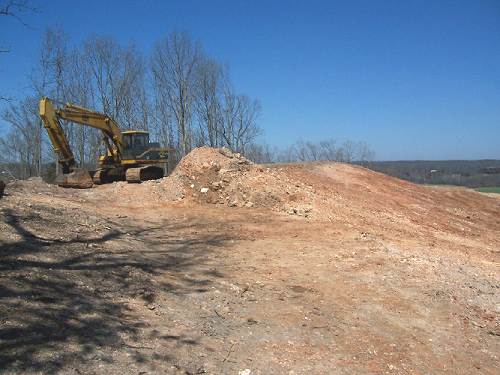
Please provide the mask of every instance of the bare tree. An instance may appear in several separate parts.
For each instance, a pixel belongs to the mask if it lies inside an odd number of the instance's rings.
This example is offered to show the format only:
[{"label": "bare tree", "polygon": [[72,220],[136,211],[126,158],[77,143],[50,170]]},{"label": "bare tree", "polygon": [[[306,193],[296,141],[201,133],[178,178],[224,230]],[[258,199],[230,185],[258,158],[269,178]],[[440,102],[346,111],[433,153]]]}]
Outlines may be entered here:
[{"label": "bare tree", "polygon": [[10,130],[6,138],[0,140],[0,146],[4,155],[10,155],[11,161],[20,163],[22,167],[20,173],[22,178],[24,178],[41,174],[41,164],[39,161],[43,157],[39,154],[42,150],[38,146],[41,142],[42,134],[37,122],[39,122],[37,100],[34,98],[28,98],[17,104],[12,104],[3,112],[2,119],[11,126]]},{"label": "bare tree", "polygon": [[[70,54],[68,58],[67,75],[67,81],[64,95],[65,101],[76,103],[84,107],[94,108],[94,91],[92,85],[92,73],[90,67],[86,62],[84,53],[79,49],[74,49]],[[83,126],[79,126],[74,129],[74,138],[72,142],[76,150],[75,155],[81,167],[94,164],[97,155],[99,150],[100,140],[100,133],[95,129]]]},{"label": "bare tree", "polygon": [[[145,97],[145,68],[144,61],[133,44],[123,48],[113,38],[95,36],[86,40],[80,53],[82,63],[75,62],[74,75],[81,71],[86,81],[78,83],[76,87],[89,84],[90,95],[87,99],[89,103],[84,100],[80,101],[76,98],[72,99],[76,102],[105,113],[112,117],[120,124],[123,129],[147,129],[149,125],[146,121],[150,119],[144,115],[147,101]],[[93,128],[84,130],[79,128],[83,136],[87,135],[85,141],[88,145],[88,163],[92,160],[96,160],[102,149],[101,134]],[[84,147],[82,143],[80,150]]]},{"label": "bare tree", "polygon": [[[29,11],[36,11],[36,9],[29,4],[31,3],[27,0],[7,0],[0,3],[0,16],[9,17],[13,18],[28,28],[28,25],[24,21],[22,17],[22,13]],[[6,53],[10,52],[10,47],[0,47],[0,53]]]},{"label": "bare tree", "polygon": [[226,82],[224,86],[221,108],[221,133],[225,146],[239,152],[244,152],[247,145],[251,143],[260,135],[261,131],[258,126],[257,121],[261,111],[261,107],[258,100],[253,100],[245,95],[237,95],[229,82]]},{"label": "bare tree", "polygon": [[220,104],[221,100],[222,80],[223,72],[219,63],[212,59],[202,55],[197,65],[196,78],[196,93],[195,108],[198,119],[199,131],[199,137],[204,144],[214,147],[221,145],[221,134],[220,130],[221,116]]},{"label": "bare tree", "polygon": [[331,139],[315,143],[301,140],[279,152],[278,161],[287,162],[326,161],[336,161],[352,163],[357,161],[362,162],[373,160],[374,156],[374,152],[370,148],[366,142],[357,142],[347,141],[343,142],[341,146],[337,148],[335,139]]},{"label": "bare tree", "polygon": [[321,156],[321,160],[326,160],[331,161],[336,160],[336,150],[337,152],[336,142],[333,138],[328,140],[320,141],[318,145],[320,152]]},{"label": "bare tree", "polygon": [[354,161],[355,153],[355,145],[351,140],[350,142],[349,140],[344,142],[339,150],[339,159],[337,159],[337,160],[345,162],[350,163]]},{"label": "bare tree", "polygon": [[36,11],[36,8],[30,5],[30,1],[26,0],[7,0],[0,3],[0,16],[12,17],[25,26],[29,27],[24,21],[21,15],[25,12],[30,11]]},{"label": "bare tree", "polygon": [[262,132],[257,123],[259,117],[261,113],[261,106],[259,101],[255,99],[252,99],[245,95],[240,95],[237,97],[239,109],[236,124],[236,131],[232,134],[236,135],[234,142],[235,146],[234,147],[237,151],[244,152],[247,145],[254,141]]},{"label": "bare tree", "polygon": [[[29,4],[29,0],[8,0],[0,2],[0,17],[7,17],[12,18],[16,20],[27,27],[29,26],[23,21],[22,14],[25,12],[30,11],[32,12],[37,10]],[[11,97],[0,92],[0,101],[12,101]],[[11,51],[11,48],[0,44],[0,53],[7,53]]]},{"label": "bare tree", "polygon": [[[42,41],[39,53],[37,64],[30,76],[30,81],[34,96],[39,99],[44,96],[48,96],[58,100],[64,100],[65,98],[67,76],[68,58],[68,37],[61,29],[48,28],[45,32]],[[38,161],[40,165],[39,170],[41,174],[42,155],[42,151],[45,135],[42,131],[44,127],[41,120],[38,116],[38,130],[42,135],[39,140],[40,141],[35,147],[39,150],[38,154],[40,158]],[[73,142],[73,133],[69,132],[68,137],[69,141]],[[68,131],[68,127],[64,125],[66,131]]]},{"label": "bare tree", "polygon": [[366,142],[361,141],[357,143],[357,160],[361,162],[362,163],[373,161],[375,154],[375,153],[369,146]]},{"label": "bare tree", "polygon": [[186,154],[191,148],[192,142],[191,123],[193,115],[193,110],[196,94],[196,75],[198,64],[202,55],[201,47],[192,41],[188,34],[174,32],[156,44],[153,50],[152,59],[151,58],[153,78],[157,93],[160,97],[159,101],[162,105],[166,105],[169,112],[172,113],[178,136],[178,146],[182,155]]},{"label": "bare tree", "polygon": [[278,156],[279,156],[279,152],[276,147],[272,147],[267,144],[262,144],[252,143],[248,144],[245,150],[245,156],[249,159],[257,163],[263,164],[264,163],[271,163],[279,161]]},{"label": "bare tree", "polygon": [[143,88],[145,71],[143,61],[133,44],[126,48],[121,48],[114,39],[106,37],[92,37],[85,42],[85,57],[88,62],[92,76],[93,88],[96,95],[96,99],[101,110],[115,119],[122,125],[127,128],[134,126],[137,118],[137,111],[138,101],[135,100],[137,91]]}]

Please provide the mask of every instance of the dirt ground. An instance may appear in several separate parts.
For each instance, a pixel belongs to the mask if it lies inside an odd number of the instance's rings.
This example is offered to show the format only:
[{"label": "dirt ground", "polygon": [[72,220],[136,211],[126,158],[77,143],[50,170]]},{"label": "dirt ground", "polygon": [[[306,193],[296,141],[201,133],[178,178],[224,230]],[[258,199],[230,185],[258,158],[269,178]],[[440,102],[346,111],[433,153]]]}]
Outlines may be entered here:
[{"label": "dirt ground", "polygon": [[4,373],[134,374],[453,374],[498,374],[500,346],[499,301],[500,199],[460,188],[418,186],[357,167],[335,163],[280,166],[255,166],[234,154],[227,159],[199,154],[198,164],[185,161],[169,179],[137,185],[117,183],[86,190],[65,190],[36,180],[9,184],[0,205],[0,370]]}]

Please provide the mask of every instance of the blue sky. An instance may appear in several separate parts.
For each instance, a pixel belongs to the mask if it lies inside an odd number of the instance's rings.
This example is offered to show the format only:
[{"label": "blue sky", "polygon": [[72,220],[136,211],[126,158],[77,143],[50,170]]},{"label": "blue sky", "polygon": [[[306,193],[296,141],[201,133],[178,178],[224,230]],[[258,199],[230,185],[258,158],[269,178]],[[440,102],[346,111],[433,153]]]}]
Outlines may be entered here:
[{"label": "blue sky", "polygon": [[[32,0],[40,12],[25,15],[24,20],[31,28],[25,27],[13,19],[0,19],[0,43],[11,46],[13,52],[0,55],[0,91],[20,98],[26,91],[28,74],[36,59],[43,32],[48,25],[62,27],[76,44],[93,34],[111,35],[124,44],[132,41],[147,55],[155,42],[173,30],[186,31],[201,42],[208,53],[230,65],[233,80],[240,91],[260,99],[263,111],[260,123],[265,133],[263,139],[270,144],[286,146],[299,139],[315,141],[326,138],[362,140],[370,144],[379,160],[411,159],[461,159],[500,158],[500,0],[311,1],[43,1]],[[0,128],[7,126],[0,119]]]}]

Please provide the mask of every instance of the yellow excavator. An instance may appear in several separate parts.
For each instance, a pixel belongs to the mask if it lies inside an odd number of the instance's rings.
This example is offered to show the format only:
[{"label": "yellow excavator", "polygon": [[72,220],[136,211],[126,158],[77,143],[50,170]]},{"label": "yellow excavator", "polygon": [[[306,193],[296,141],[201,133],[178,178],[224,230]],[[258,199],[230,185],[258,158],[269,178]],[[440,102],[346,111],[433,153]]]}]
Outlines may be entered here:
[{"label": "yellow excavator", "polygon": [[[161,148],[159,143],[150,143],[149,138],[149,132],[136,130],[121,131],[117,123],[110,117],[102,113],[97,112],[69,103],[60,108],[56,108],[52,100],[45,97],[40,100],[39,107],[39,113],[48,134],[62,171],[57,177],[56,183],[60,186],[78,188],[89,188],[96,184],[101,184],[116,181],[125,181],[133,183],[160,178],[164,177],[164,169],[161,165],[166,166],[169,149]],[[66,120],[78,124],[95,128],[101,130],[104,136],[103,140],[107,150],[106,155],[100,156],[98,162],[98,169],[94,171],[78,168],[75,159],[61,125],[60,120]]]}]

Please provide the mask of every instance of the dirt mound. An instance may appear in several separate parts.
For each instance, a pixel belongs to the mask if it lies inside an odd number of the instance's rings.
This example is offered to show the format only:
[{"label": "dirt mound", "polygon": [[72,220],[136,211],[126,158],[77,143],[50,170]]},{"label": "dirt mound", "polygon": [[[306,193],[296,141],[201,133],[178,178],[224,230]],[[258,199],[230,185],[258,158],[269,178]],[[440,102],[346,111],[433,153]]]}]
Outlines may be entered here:
[{"label": "dirt mound", "polygon": [[[178,179],[183,181],[187,198],[203,203],[223,204],[233,207],[264,207],[281,211],[291,210],[306,216],[310,210],[302,193],[307,186],[299,181],[292,181],[282,169],[268,168],[253,163],[238,153],[233,152],[225,148],[218,149],[203,147],[194,150],[182,159],[170,178]],[[303,208],[288,208],[288,202],[295,202]]]},{"label": "dirt mound", "polygon": [[189,175],[195,176],[200,174],[204,174],[207,170],[213,170],[222,174],[230,172],[239,172],[248,170],[253,163],[238,153],[233,152],[226,148],[199,147],[195,149],[183,158],[175,169],[174,174]]},{"label": "dirt mound", "polygon": [[[129,184],[125,182],[116,182],[112,184],[100,186],[98,191],[103,194],[119,194],[122,201],[131,202],[136,201],[139,195],[146,202],[166,202],[186,200],[193,200],[199,203],[225,203],[218,199],[215,193],[218,188],[222,176],[237,175],[249,169],[252,163],[241,155],[224,148],[218,149],[206,147],[201,147],[195,149],[183,158],[172,173],[167,177],[158,180],[146,181],[140,184]],[[91,194],[96,194],[94,190]]]},{"label": "dirt mound", "polygon": [[11,182],[6,185],[6,192],[12,189],[19,191],[43,193],[44,192],[54,192],[59,188],[55,185],[47,183],[40,177],[31,177],[25,180],[16,180]]},{"label": "dirt mound", "polygon": [[[469,190],[460,188],[442,188],[417,185],[357,166],[339,163],[312,163],[262,166],[253,163],[241,155],[224,148],[201,147],[194,150],[184,157],[171,175],[161,180],[148,182],[138,187],[144,195],[153,195],[157,201],[168,200],[184,200],[204,204],[215,204],[233,207],[260,207],[317,220],[346,221],[355,225],[375,223],[388,223],[399,226],[422,225],[432,228],[444,226],[453,231],[463,232],[471,219],[481,217],[487,221],[495,216],[499,208],[498,200],[491,199],[491,210],[478,212],[477,206],[484,206],[484,200],[489,198]],[[122,190],[127,184],[118,184]]]},{"label": "dirt mound", "polygon": [[120,202],[136,202],[147,203],[156,205],[174,201],[199,204],[210,204],[234,207],[260,208],[280,212],[310,220],[345,224],[353,228],[358,228],[368,235],[377,232],[381,234],[388,230],[397,230],[403,235],[425,231],[427,235],[450,239],[454,236],[468,237],[472,244],[480,232],[490,233],[486,228],[498,225],[498,213],[500,209],[500,200],[488,197],[465,188],[435,187],[418,185],[357,166],[340,163],[315,163],[272,165],[259,165],[230,150],[202,147],[194,150],[183,158],[175,170],[169,177],[136,185],[122,182],[94,189],[89,194],[101,193],[107,195],[111,192],[118,194]]}]

